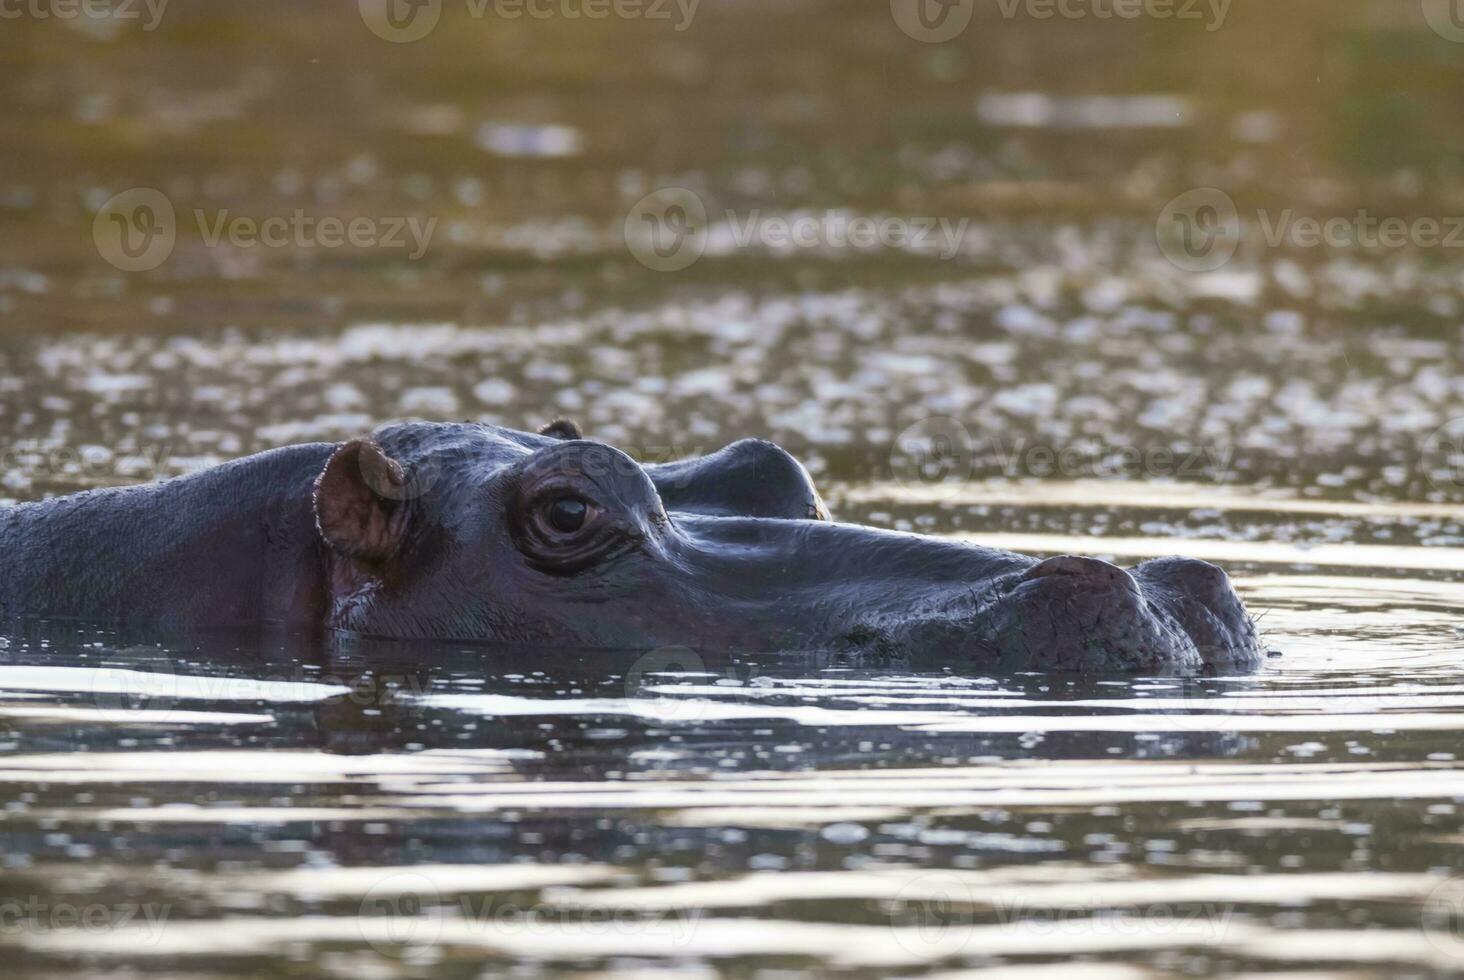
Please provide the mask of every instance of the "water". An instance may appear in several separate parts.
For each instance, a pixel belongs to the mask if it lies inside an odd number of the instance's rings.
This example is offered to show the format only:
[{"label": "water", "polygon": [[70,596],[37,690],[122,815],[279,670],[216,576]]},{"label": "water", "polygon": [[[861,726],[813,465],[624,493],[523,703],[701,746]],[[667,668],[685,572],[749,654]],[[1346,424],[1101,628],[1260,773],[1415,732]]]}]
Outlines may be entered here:
[{"label": "water", "polygon": [[[121,21],[6,20],[0,78],[0,501],[162,478],[281,444],[350,438],[392,418],[471,419],[531,428],[560,415],[649,461],[706,452],[749,434],[775,438],[806,462],[838,518],[1041,553],[1081,552],[1126,561],[1183,552],[1229,567],[1274,653],[1250,676],[1079,679],[703,651],[641,655],[335,641],[320,649],[293,635],[120,636],[97,624],[37,623],[0,642],[0,935],[8,976],[202,977],[861,976],[1087,976],[1443,976],[1464,973],[1464,770],[1455,754],[1464,719],[1463,275],[1450,249],[1268,245],[1255,215],[1459,215],[1457,86],[1463,48],[1428,30],[1413,5],[1349,2],[1235,6],[1223,24],[1012,19],[987,9],[957,43],[923,44],[895,30],[886,6],[705,1],[692,22],[474,21],[451,3],[427,40],[389,45],[344,7],[197,2],[168,8],[155,31]],[[207,243],[219,216],[287,217],[436,220],[425,250]],[[749,221],[896,216],[964,222],[954,250],[738,242]],[[1177,264],[1155,237],[1168,201],[1197,186],[1222,188],[1249,222],[1235,258],[1208,272]],[[180,217],[172,254],[148,273],[114,267],[91,234],[98,207],[131,186],[161,189]],[[675,273],[645,267],[624,241],[627,212],[666,185],[694,189],[711,224],[699,262]]]},{"label": "water", "polygon": [[1120,975],[1288,971],[1354,965],[1422,975],[1456,970],[1460,770],[1454,751],[1464,715],[1464,665],[1453,621],[1464,597],[1454,582],[1272,570],[1243,579],[1246,597],[1267,611],[1268,641],[1286,653],[1254,676],[1193,679],[1066,679],[861,669],[773,658],[585,656],[553,652],[434,648],[342,643],[321,652],[282,637],[127,647],[104,631],[56,626],[13,640],[1,673],[8,896],[45,895],[7,928],[15,964],[38,975],[83,964],[174,975],[493,975],[524,969],[752,972],[761,968],[922,975],[961,965],[1004,964],[1023,975],[1075,955]]}]

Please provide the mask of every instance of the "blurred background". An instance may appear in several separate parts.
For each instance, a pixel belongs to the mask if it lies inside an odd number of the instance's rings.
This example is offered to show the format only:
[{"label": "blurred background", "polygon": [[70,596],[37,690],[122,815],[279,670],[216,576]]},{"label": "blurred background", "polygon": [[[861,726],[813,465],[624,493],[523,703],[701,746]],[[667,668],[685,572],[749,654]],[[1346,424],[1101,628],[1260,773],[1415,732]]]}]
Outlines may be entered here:
[{"label": "blurred background", "polygon": [[[711,212],[826,208],[1010,222],[1073,222],[1089,232],[1104,219],[1148,225],[1171,196],[1194,186],[1216,186],[1245,202],[1331,210],[1368,205],[1397,214],[1459,207],[1461,46],[1432,29],[1424,0],[1306,0],[1280,5],[1233,0],[1068,0],[957,0],[881,3],[642,0],[572,0],[438,0],[233,4],[216,0],[125,0],[81,8],[79,0],[12,0],[0,41],[4,70],[6,326],[15,329],[342,326],[362,318],[499,320],[525,316],[534,302],[639,302],[670,287],[627,260],[618,225],[632,203],[657,187],[682,184],[704,194]],[[192,209],[262,218],[302,208],[314,215],[437,218],[428,252],[412,261],[388,248],[204,250]],[[160,189],[183,215],[177,251],[150,277],[120,277],[98,257],[90,236],[93,215],[111,195],[134,186]],[[814,261],[773,264],[749,254],[704,263],[679,286],[831,288],[870,273]],[[953,267],[886,270],[900,280],[966,273],[1002,257],[996,248]],[[399,7],[408,31],[382,19]]]},{"label": "blurred background", "polygon": [[[1464,74],[1464,20],[1447,0],[1067,0],[895,0],[890,4],[740,0],[371,0],[313,3],[13,1],[0,31],[0,324],[13,377],[0,393],[0,414],[21,456],[8,467],[13,497],[86,483],[87,467],[25,458],[26,450],[92,452],[112,478],[161,453],[175,470],[297,438],[340,438],[385,417],[476,417],[525,426],[557,413],[582,417],[597,437],[687,452],[751,432],[780,438],[830,477],[872,477],[909,426],[951,417],[979,475],[1045,476],[1001,465],[993,435],[1052,446],[1208,448],[1227,460],[1191,477],[1259,485],[1290,481],[1310,494],[1427,497],[1455,489],[1448,456],[1422,444],[1459,413],[1458,354],[1464,207],[1457,100]],[[895,236],[850,247],[838,225],[859,216],[895,223]],[[1400,244],[1373,244],[1366,221],[1410,222]],[[35,345],[83,335],[114,359],[71,343],[38,366]],[[802,216],[814,238],[789,245],[775,221]],[[1345,222],[1319,246],[1297,220]],[[688,217],[673,195],[686,191],[702,210]],[[1431,245],[1415,222],[1439,224]]]}]

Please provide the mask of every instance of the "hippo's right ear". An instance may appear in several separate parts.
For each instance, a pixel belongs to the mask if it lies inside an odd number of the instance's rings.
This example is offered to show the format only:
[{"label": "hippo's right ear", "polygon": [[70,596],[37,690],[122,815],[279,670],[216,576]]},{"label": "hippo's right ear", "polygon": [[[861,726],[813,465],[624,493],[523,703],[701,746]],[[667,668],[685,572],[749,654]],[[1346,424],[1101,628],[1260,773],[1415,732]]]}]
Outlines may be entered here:
[{"label": "hippo's right ear", "polygon": [[562,440],[578,440],[583,438],[582,431],[577,423],[567,418],[559,418],[537,429],[538,434]]},{"label": "hippo's right ear", "polygon": [[323,538],[336,552],[350,559],[372,564],[382,563],[396,554],[405,534],[406,508],[402,506],[407,478],[402,466],[384,453],[374,441],[364,439],[347,442],[335,451],[314,485],[314,506],[317,525]]}]

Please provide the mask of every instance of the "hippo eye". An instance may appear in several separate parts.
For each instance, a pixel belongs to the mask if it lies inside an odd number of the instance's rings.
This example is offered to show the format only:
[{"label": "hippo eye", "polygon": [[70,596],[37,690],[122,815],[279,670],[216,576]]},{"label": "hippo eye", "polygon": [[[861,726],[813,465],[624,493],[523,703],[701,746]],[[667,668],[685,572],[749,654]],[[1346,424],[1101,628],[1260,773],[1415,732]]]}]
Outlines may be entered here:
[{"label": "hippo eye", "polygon": [[557,531],[567,534],[572,534],[582,529],[589,520],[591,513],[591,505],[581,498],[575,497],[560,497],[550,502],[547,506],[545,514],[548,524]]},{"label": "hippo eye", "polygon": [[524,459],[511,475],[503,513],[510,537],[531,568],[552,575],[572,575],[607,562],[641,546],[652,529],[652,509],[659,510],[659,500],[644,473],[631,459],[599,444],[572,440],[559,442]]},{"label": "hippo eye", "polygon": [[[510,531],[518,547],[537,568],[555,574],[569,574],[591,566],[610,556],[630,539],[620,521],[603,519],[604,511],[601,505],[568,489],[557,489],[522,502],[522,509],[510,512]],[[514,512],[522,516],[513,519]]]}]

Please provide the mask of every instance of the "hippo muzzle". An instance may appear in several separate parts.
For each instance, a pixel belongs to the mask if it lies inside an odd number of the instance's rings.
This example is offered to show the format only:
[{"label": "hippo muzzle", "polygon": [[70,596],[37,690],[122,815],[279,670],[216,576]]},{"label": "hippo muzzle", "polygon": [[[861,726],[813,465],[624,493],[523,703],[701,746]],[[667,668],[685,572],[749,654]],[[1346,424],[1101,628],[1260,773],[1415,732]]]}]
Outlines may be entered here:
[{"label": "hippo muzzle", "polygon": [[912,657],[927,662],[968,665],[999,671],[1179,674],[1254,668],[1260,661],[1259,641],[1252,622],[1224,572],[1207,562],[1173,557],[1146,562],[1130,570],[1093,558],[1062,556],[1042,560],[967,544],[835,523],[770,526],[768,522],[673,515],[676,564],[691,570],[709,609],[722,609],[721,637],[752,629],[743,642],[758,649],[819,649],[844,653]]}]

